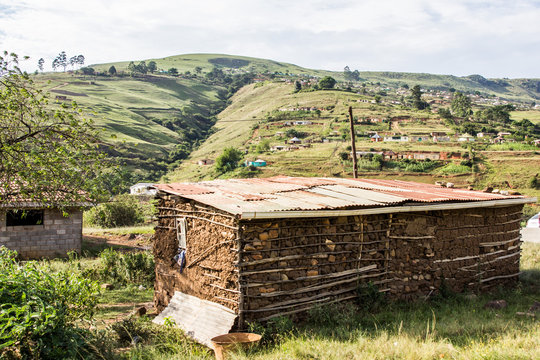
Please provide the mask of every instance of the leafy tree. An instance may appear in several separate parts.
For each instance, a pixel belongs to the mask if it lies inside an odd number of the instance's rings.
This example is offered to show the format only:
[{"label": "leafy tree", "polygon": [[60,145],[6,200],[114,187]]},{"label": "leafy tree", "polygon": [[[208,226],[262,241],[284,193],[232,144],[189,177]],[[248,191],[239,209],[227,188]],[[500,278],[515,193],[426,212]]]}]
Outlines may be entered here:
[{"label": "leafy tree", "polygon": [[[53,64],[53,69],[56,70],[56,68],[61,67],[63,67],[63,71],[65,72],[65,70],[68,64],[67,57],[67,56],[64,50],[54,59]],[[56,63],[56,67],[55,65]]]},{"label": "leafy tree", "polygon": [[476,118],[490,122],[497,122],[506,124],[510,122],[510,112],[515,110],[515,107],[512,105],[496,105],[483,110],[477,111],[475,115]]},{"label": "leafy tree", "polygon": [[150,61],[147,66],[147,68],[150,73],[154,73],[157,69],[157,65],[155,61]]},{"label": "leafy tree", "polygon": [[324,76],[319,82],[319,87],[322,89],[331,89],[335,87],[336,81],[333,77],[328,76]]},{"label": "leafy tree", "polygon": [[455,116],[462,117],[469,117],[472,113],[472,105],[471,101],[467,96],[460,92],[455,92],[451,104],[451,108],[452,112]]},{"label": "leafy tree", "polygon": [[112,65],[109,69],[108,71],[111,76],[113,76],[117,74],[117,71],[114,65]]},{"label": "leafy tree", "polygon": [[423,110],[424,109],[429,108],[429,104],[421,98],[422,94],[423,94],[419,85],[415,85],[410,91],[411,91],[411,95],[413,100],[413,107],[419,110]]},{"label": "leafy tree", "polygon": [[233,170],[238,167],[239,162],[243,156],[242,152],[232,147],[229,147],[224,149],[222,154],[216,159],[215,167],[219,172],[224,173]]},{"label": "leafy tree", "polygon": [[72,68],[73,69],[76,63],[77,65],[78,63],[78,61],[77,56],[74,56],[69,58],[69,64]]},{"label": "leafy tree", "polygon": [[194,70],[197,74],[201,74],[202,70],[202,67],[198,66],[194,68]]},{"label": "leafy tree", "polygon": [[82,55],[78,55],[77,58],[76,62],[79,66],[83,66],[85,62],[85,57],[81,54]]},{"label": "leafy tree", "polygon": [[296,80],[295,83],[295,92],[298,92],[302,90],[302,86],[300,82],[301,81]]},{"label": "leafy tree", "polygon": [[38,61],[38,67],[41,72],[43,72],[44,66],[44,62],[45,62],[43,58],[40,58]]},{"label": "leafy tree", "polygon": [[80,69],[84,75],[93,75],[95,74],[95,70],[93,68],[89,67],[84,67]]},{"label": "leafy tree", "polygon": [[99,199],[104,192],[102,174],[108,164],[104,154],[97,150],[98,134],[91,121],[82,117],[82,111],[74,102],[70,108],[64,104],[52,106],[44,92],[36,88],[28,75],[18,68],[18,55],[5,53],[0,59],[0,202],[19,198],[28,199],[32,201],[65,207],[77,203],[85,203]]},{"label": "leafy tree", "polygon": [[178,70],[177,69],[173,67],[173,68],[168,69],[168,74],[175,76],[179,75],[178,74]]},{"label": "leafy tree", "polygon": [[450,110],[446,108],[440,108],[438,111],[438,113],[441,117],[442,118],[446,120],[453,120],[453,118],[452,114]]}]

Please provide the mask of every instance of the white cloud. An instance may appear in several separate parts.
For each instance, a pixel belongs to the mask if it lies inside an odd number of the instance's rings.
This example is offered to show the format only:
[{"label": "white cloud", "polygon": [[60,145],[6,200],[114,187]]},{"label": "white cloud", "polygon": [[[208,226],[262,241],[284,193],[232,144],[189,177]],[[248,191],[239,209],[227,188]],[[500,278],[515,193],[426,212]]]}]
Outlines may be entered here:
[{"label": "white cloud", "polygon": [[460,75],[479,73],[485,76],[510,77],[540,77],[540,70],[537,65],[540,61],[540,3],[532,0],[503,1],[381,0],[351,1],[345,0],[325,1],[245,0],[217,1],[155,1],[99,0],[89,2],[60,0],[0,1],[0,43],[4,49],[30,55],[35,60],[42,56],[49,61],[59,52],[65,50],[69,55],[84,54],[89,63],[151,58],[194,52],[226,53],[269,58],[309,67],[339,70],[345,65],[362,70],[378,70],[446,73]]}]

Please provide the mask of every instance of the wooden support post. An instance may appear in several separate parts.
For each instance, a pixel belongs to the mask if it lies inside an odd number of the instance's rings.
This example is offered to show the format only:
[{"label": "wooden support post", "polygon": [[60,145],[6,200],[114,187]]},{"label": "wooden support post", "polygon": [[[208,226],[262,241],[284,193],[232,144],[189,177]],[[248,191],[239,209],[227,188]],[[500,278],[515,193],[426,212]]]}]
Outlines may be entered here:
[{"label": "wooden support post", "polygon": [[350,129],[351,135],[352,161],[353,159],[353,177],[356,178],[358,177],[357,156],[356,152],[355,139],[354,122],[352,110],[352,106],[349,106]]}]

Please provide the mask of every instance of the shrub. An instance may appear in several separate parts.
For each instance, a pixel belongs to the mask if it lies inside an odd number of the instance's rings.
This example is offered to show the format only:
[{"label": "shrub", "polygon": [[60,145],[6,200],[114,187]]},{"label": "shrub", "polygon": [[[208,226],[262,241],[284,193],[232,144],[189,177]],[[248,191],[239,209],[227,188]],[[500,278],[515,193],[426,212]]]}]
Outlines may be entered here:
[{"label": "shrub", "polygon": [[81,352],[86,345],[84,330],[76,328],[74,324],[78,319],[91,318],[97,299],[98,288],[97,284],[77,274],[65,271],[52,274],[44,271],[38,267],[36,262],[19,263],[16,259],[17,253],[2,247],[0,251],[0,359],[14,356],[22,358],[51,359],[80,357]]},{"label": "shrub", "polygon": [[238,167],[238,162],[242,159],[243,155],[242,152],[232,147],[224,149],[222,154],[216,159],[215,166],[216,170],[222,173],[228,172],[233,170]]},{"label": "shrub", "polygon": [[86,212],[85,221],[90,225],[106,228],[136,225],[145,222],[145,214],[147,215],[153,211],[147,208],[150,206],[140,203],[136,197],[127,194],[117,196],[112,202],[104,203],[98,205]]},{"label": "shrub", "polygon": [[153,257],[150,252],[141,252],[127,253],[123,254],[112,249],[106,249],[100,253],[101,264],[100,273],[102,279],[124,284],[131,283],[137,283],[152,284],[155,277],[155,265]]}]

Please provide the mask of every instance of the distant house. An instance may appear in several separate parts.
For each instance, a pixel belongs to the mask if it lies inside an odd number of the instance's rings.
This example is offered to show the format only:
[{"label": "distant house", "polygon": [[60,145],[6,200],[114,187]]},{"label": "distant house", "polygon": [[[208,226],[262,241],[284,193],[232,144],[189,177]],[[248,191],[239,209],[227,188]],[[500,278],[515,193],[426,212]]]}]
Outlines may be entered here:
[{"label": "distant house", "polygon": [[300,138],[295,137],[289,140],[290,145],[291,144],[299,144],[303,142],[299,139]]},{"label": "distant house", "polygon": [[198,164],[198,165],[202,166],[209,165],[213,164],[215,161],[210,159],[202,159],[197,162]]},{"label": "distant house", "polygon": [[440,153],[438,152],[417,152],[413,154],[413,158],[417,160],[440,160]]},{"label": "distant house", "polygon": [[287,149],[287,147],[283,145],[275,145],[270,148],[271,151],[282,151]]},{"label": "distant house", "polygon": [[421,135],[414,135],[416,136],[411,136],[409,137],[410,141],[415,142],[425,142],[430,140],[430,138],[429,136]]},{"label": "distant house", "polygon": [[445,136],[448,135],[444,132],[432,132],[431,131],[430,136],[435,137]]},{"label": "distant house", "polygon": [[534,142],[535,146],[540,147],[540,139],[536,139],[538,140],[534,140]]},{"label": "distant house", "polygon": [[257,159],[257,160],[247,162],[248,167],[249,166],[258,167],[263,167],[267,165],[267,163],[266,161],[261,159]]},{"label": "distant house", "polygon": [[458,137],[458,142],[474,142],[476,140],[475,137],[469,134],[463,134]]},{"label": "distant house", "polygon": [[477,137],[480,138],[488,137],[491,138],[495,136],[495,134],[494,133],[484,132],[479,132],[478,134],[477,132]]},{"label": "distant house", "polygon": [[[12,250],[16,250],[22,259],[65,256],[71,251],[80,252],[82,240],[82,211],[81,206],[87,206],[91,204],[75,204],[71,207],[61,210],[53,204],[38,203],[31,200],[16,198],[18,196],[6,197],[0,203],[0,245]],[[64,217],[64,210],[68,211],[68,215]]]},{"label": "distant house", "polygon": [[151,183],[138,183],[130,187],[130,194],[133,195],[154,195],[158,192],[157,191],[153,186],[155,185]]},{"label": "distant house", "polygon": [[435,142],[447,142],[451,141],[450,137],[448,136],[433,136],[432,141]]},{"label": "distant house", "polygon": [[[369,151],[356,151],[356,156],[357,158],[361,158],[370,157],[376,155],[383,155],[383,152]],[[353,152],[350,152],[350,156],[352,159],[352,156]]]},{"label": "distant house", "polygon": [[398,153],[395,152],[391,150],[387,151],[386,150],[383,154],[385,160],[390,160],[399,158],[398,157]]},{"label": "distant house", "polygon": [[383,140],[385,141],[383,142],[407,142],[409,141],[409,137],[407,136],[385,136]]},{"label": "distant house", "polygon": [[379,142],[383,141],[383,139],[379,134],[375,134],[370,137],[370,138],[372,142]]},{"label": "distant house", "polygon": [[498,132],[497,135],[499,137],[509,136],[512,135],[510,132]]},{"label": "distant house", "polygon": [[310,121],[294,121],[294,123],[292,124],[297,125],[310,125],[313,123]]}]

